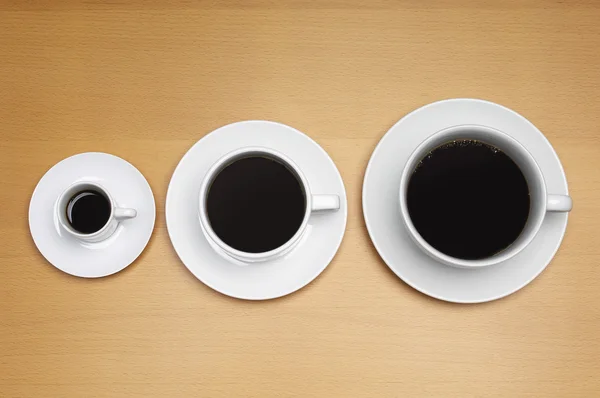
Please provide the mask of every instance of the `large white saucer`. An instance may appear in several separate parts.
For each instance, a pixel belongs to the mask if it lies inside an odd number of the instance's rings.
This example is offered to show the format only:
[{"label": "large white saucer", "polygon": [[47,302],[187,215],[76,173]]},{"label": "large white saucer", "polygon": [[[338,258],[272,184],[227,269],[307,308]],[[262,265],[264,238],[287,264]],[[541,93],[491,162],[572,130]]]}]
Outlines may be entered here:
[{"label": "large white saucer", "polygon": [[506,262],[478,269],[460,269],[439,263],[422,252],[412,241],[402,223],[399,211],[399,189],[401,172],[409,156],[421,142],[434,133],[448,127],[464,124],[477,124],[491,127],[502,131],[519,141],[533,156],[543,172],[549,193],[568,195],[567,181],[559,159],[547,139],[535,126],[522,116],[507,108],[487,101],[472,99],[452,99],[433,103],[418,109],[405,116],[392,127],[379,142],[369,162],[363,184],[363,210],[367,228],[374,245],[382,258],[393,272],[406,283],[421,292],[437,299],[459,303],[477,303],[499,299],[517,291],[527,285],[545,269],[559,248],[566,229],[568,213],[548,213],[538,234],[529,246],[516,256]]},{"label": "large white saucer", "polygon": [[[176,252],[189,271],[206,285],[223,294],[240,299],[261,300],[276,298],[289,294],[307,285],[323,271],[334,257],[341,243],[345,230],[347,215],[346,194],[340,174],[328,154],[312,139],[297,130],[282,124],[266,121],[244,121],[223,126],[202,138],[184,155],[173,174],[168,190],[166,202],[166,218],[169,235]],[[225,259],[212,248],[202,232],[198,215],[199,193],[202,180],[209,169],[219,158],[234,150],[250,146],[269,147],[284,154],[297,164],[305,175],[314,194],[337,194],[340,198],[340,209],[336,212],[327,212],[311,215],[306,233],[298,246],[285,257],[266,262],[243,265]]]},{"label": "large white saucer", "polygon": [[[150,186],[144,177],[133,165],[122,159],[111,154],[91,152],[74,155],[61,161],[48,170],[38,183],[31,198],[29,210],[29,224],[32,237],[41,254],[54,266],[64,272],[78,277],[93,278],[108,276],[122,270],[134,261],[143,251],[151,237],[155,220],[155,202]],[[64,231],[57,220],[55,207],[60,194],[68,187],[78,180],[94,181],[105,187],[119,206],[137,209],[137,217],[121,222],[115,233],[108,239],[98,243],[82,243]]]}]

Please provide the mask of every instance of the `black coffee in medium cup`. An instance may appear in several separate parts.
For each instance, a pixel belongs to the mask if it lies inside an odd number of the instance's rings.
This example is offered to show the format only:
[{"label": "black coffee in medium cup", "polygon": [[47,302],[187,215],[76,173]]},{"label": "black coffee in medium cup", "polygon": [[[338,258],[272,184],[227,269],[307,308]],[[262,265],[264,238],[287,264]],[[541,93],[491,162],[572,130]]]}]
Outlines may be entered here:
[{"label": "black coffee in medium cup", "polygon": [[468,268],[492,265],[506,260],[516,255],[532,241],[542,225],[546,212],[565,212],[571,210],[572,202],[570,196],[548,194],[543,174],[532,155],[517,141],[503,132],[486,126],[470,125],[460,125],[437,132],[422,143],[411,155],[403,170],[400,188],[400,205],[401,217],[412,239],[426,254],[443,263],[457,267]]},{"label": "black coffee in medium cup", "polygon": [[285,155],[273,149],[264,147],[246,147],[226,154],[209,169],[202,183],[199,198],[199,219],[204,234],[213,248],[225,256],[247,263],[261,262],[285,255],[299,244],[307,228],[312,212],[335,211],[340,207],[339,195],[312,193],[308,181],[298,165]]}]

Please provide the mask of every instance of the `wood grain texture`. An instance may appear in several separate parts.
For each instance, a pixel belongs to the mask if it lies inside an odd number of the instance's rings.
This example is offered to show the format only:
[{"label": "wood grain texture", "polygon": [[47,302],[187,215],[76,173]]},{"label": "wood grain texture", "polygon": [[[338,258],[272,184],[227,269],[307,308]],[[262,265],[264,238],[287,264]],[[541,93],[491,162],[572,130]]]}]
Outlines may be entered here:
[{"label": "wood grain texture", "polygon": [[[169,397],[181,396],[224,397],[426,397],[600,397],[600,207],[600,1],[513,0],[505,1],[201,1],[0,1],[0,397]],[[451,305],[422,296],[393,276],[372,247],[363,222],[360,199],[363,174],[370,154],[385,131],[404,114],[431,101],[454,97],[473,97],[491,100],[517,110],[536,124],[552,142],[563,162],[575,204],[562,248],[548,269],[527,288],[502,300],[482,305]],[[164,205],[168,181],[179,159],[196,140],[223,124],[246,119],[269,119],[289,124],[311,136],[329,152],[342,173],[350,202],[346,236],[336,259],[316,281],[294,295],[267,302],[244,302],[222,296],[197,281],[178,260],[166,233]],[[27,228],[27,208],[34,186],[47,169],[63,158],[84,151],[106,151],[125,158],[141,170],[154,190],[158,211],[155,232],[143,256],[122,273],[100,280],[83,280],[63,274],[46,263],[33,244]]]}]

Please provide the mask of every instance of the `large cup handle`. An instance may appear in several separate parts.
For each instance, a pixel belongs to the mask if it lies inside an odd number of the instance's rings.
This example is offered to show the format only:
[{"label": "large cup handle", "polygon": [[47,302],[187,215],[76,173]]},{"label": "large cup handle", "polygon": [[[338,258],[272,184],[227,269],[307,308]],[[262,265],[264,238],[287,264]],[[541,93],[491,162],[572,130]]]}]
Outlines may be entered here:
[{"label": "large cup handle", "polygon": [[572,207],[572,200],[570,196],[564,195],[548,195],[547,200],[547,211],[552,212],[567,212],[571,211]]},{"label": "large cup handle", "polygon": [[340,206],[340,199],[338,195],[325,195],[320,194],[316,195],[312,195],[312,206],[311,211],[335,211],[339,210]]},{"label": "large cup handle", "polygon": [[117,220],[121,220],[133,218],[137,216],[137,212],[135,209],[125,208],[115,208],[114,211],[114,216]]}]

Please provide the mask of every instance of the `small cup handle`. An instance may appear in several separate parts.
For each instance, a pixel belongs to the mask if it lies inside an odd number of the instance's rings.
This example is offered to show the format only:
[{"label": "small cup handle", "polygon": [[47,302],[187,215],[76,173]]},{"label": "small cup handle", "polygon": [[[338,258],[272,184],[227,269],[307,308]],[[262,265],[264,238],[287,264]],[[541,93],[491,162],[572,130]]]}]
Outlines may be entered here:
[{"label": "small cup handle", "polygon": [[137,212],[135,209],[125,208],[115,208],[114,211],[114,216],[117,220],[121,220],[133,218],[137,216]]},{"label": "small cup handle", "polygon": [[319,194],[317,195],[312,195],[312,211],[335,211],[339,210],[340,206],[340,199],[338,195],[325,195]]},{"label": "small cup handle", "polygon": [[570,196],[564,195],[548,195],[547,200],[547,211],[552,212],[567,212],[571,211],[572,207],[572,200]]}]

